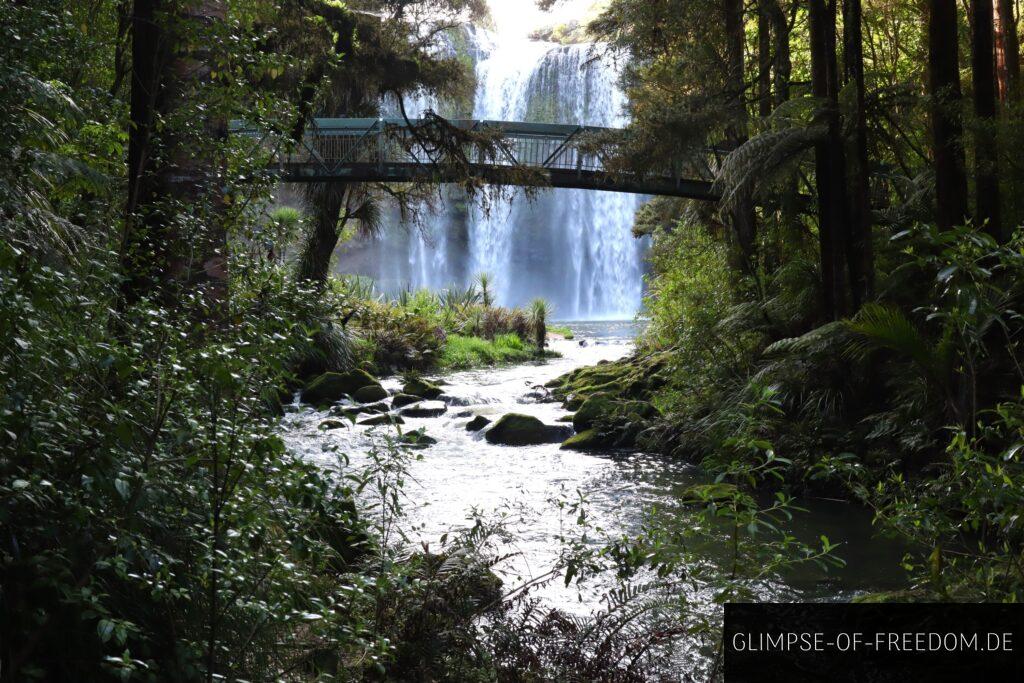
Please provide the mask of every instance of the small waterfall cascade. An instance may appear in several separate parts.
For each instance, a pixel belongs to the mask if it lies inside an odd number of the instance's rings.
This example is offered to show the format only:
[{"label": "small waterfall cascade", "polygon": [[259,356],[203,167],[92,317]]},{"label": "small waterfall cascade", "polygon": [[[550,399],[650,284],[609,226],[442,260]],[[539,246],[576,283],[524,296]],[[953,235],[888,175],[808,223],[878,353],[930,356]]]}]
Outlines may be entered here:
[{"label": "small waterfall cascade", "polygon": [[[339,270],[371,276],[385,292],[406,287],[439,289],[470,284],[477,273],[488,272],[494,278],[498,303],[511,306],[527,304],[533,297],[543,297],[553,304],[556,318],[573,320],[631,318],[641,306],[644,256],[648,244],[631,236],[633,217],[643,198],[628,194],[565,189],[546,190],[529,200],[520,189],[512,192],[511,202],[495,202],[488,211],[469,203],[458,189],[442,188],[438,211],[426,220],[422,230],[390,228],[379,239],[349,246],[339,257]],[[475,65],[477,85],[472,118],[622,127],[625,97],[618,85],[618,72],[605,60],[593,59],[592,45],[560,45],[518,38],[504,41],[481,29],[467,30]],[[434,106],[432,101],[405,102],[410,117]]]}]

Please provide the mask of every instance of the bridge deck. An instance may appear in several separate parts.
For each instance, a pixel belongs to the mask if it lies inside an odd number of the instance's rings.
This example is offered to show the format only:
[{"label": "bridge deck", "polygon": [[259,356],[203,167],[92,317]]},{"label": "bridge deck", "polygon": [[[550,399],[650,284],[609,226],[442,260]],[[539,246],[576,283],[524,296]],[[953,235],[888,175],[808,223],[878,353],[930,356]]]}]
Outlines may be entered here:
[{"label": "bridge deck", "polygon": [[[500,145],[469,145],[462,150],[473,174],[487,182],[502,184],[535,184],[545,186],[672,196],[709,200],[718,199],[709,181],[684,177],[680,174],[607,174],[601,154],[581,149],[578,144],[593,134],[605,134],[614,130],[595,127],[480,120],[451,120],[448,124],[465,131],[488,131],[500,134]],[[441,160],[417,132],[423,121],[413,119],[411,128],[404,119],[359,119],[315,119],[296,149],[287,153],[274,154],[269,170],[288,182],[352,181],[367,182],[458,181],[462,174],[458,168]],[[262,139],[262,131],[235,121],[231,127],[233,134]]]}]

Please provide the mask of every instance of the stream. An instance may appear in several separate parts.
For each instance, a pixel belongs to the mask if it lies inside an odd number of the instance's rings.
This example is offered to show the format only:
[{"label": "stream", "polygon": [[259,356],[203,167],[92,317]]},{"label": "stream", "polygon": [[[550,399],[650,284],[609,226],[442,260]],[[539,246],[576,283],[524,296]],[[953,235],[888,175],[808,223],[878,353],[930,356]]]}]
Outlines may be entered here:
[{"label": "stream", "polygon": [[[494,420],[511,411],[533,415],[550,424],[568,413],[557,403],[536,401],[537,386],[580,366],[619,358],[629,353],[638,327],[630,322],[571,322],[576,339],[552,342],[562,358],[507,367],[478,369],[441,375],[449,408],[440,418],[407,418],[402,431],[424,428],[438,443],[418,452],[422,457],[409,464],[410,480],[406,484],[404,529],[413,540],[436,544],[441,535],[471,524],[472,513],[504,513],[512,538],[505,549],[514,556],[500,567],[506,586],[512,587],[546,574],[559,556],[558,536],[574,523],[553,501],[585,497],[589,519],[613,536],[636,531],[652,507],[686,525],[688,512],[678,502],[681,492],[701,479],[699,470],[683,462],[644,453],[591,454],[560,450],[559,444],[515,447],[488,444],[481,433],[468,432],[464,425],[477,414]],[[837,553],[847,565],[827,572],[806,569],[759,586],[759,598],[770,601],[846,600],[861,592],[896,589],[904,586],[900,546],[875,535],[869,512],[849,503],[817,499],[797,501],[808,512],[798,513],[789,530],[798,538],[812,544],[822,534],[842,544]],[[366,453],[382,440],[381,431],[395,428],[354,426],[327,431],[318,428],[328,413],[297,406],[283,420],[284,439],[292,451],[333,471],[366,466]],[[584,613],[599,607],[602,594],[617,584],[615,576],[608,574],[579,587],[556,580],[541,587],[536,595],[554,607]],[[390,391],[400,386],[398,377],[383,382]]]}]

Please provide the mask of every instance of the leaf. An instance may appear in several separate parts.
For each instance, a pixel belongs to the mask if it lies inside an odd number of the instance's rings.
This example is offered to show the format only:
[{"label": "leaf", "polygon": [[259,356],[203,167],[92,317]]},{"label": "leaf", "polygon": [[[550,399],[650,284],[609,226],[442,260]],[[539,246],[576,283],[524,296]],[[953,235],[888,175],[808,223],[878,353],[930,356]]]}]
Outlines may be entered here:
[{"label": "leaf", "polygon": [[109,641],[115,628],[115,624],[111,621],[107,619],[101,619],[97,625],[97,633],[101,641],[105,643]]}]

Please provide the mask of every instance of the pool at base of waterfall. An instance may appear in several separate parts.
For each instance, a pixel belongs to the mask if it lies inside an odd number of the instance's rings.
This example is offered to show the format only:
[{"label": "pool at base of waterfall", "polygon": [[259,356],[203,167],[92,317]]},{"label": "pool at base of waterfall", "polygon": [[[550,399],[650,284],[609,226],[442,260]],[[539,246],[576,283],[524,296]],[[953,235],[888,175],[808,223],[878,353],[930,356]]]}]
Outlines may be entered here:
[{"label": "pool at base of waterfall", "polygon": [[[404,417],[403,432],[422,429],[438,442],[416,453],[420,457],[409,464],[404,527],[414,540],[436,544],[441,535],[470,526],[475,515],[503,518],[511,537],[505,548],[513,556],[499,568],[508,588],[548,574],[563,550],[559,538],[572,535],[576,518],[567,514],[567,505],[585,499],[588,523],[602,530],[589,532],[593,543],[637,532],[653,509],[684,526],[690,513],[678,501],[687,487],[702,481],[700,471],[682,461],[645,453],[593,454],[561,450],[558,443],[524,446],[489,444],[480,432],[465,429],[476,415],[494,421],[508,413],[523,413],[552,426],[569,413],[558,403],[538,400],[538,386],[579,366],[620,358],[631,352],[638,323],[618,321],[572,323],[576,338],[552,342],[562,358],[507,367],[474,369],[441,376],[448,411],[437,417]],[[839,554],[848,565],[826,573],[806,567],[785,577],[767,580],[757,589],[764,600],[814,600],[847,599],[858,591],[891,589],[903,586],[898,561],[902,549],[874,536],[869,512],[853,505],[835,501],[799,501],[810,512],[797,515],[790,528],[794,535],[812,542],[822,534],[843,545]],[[393,427],[352,426],[324,431],[318,427],[329,414],[303,406],[285,416],[282,428],[289,449],[329,469],[355,471],[368,464],[368,452],[379,446]],[[598,607],[603,594],[618,583],[612,574],[569,588],[560,579],[538,589],[537,596],[554,606],[581,613]],[[384,383],[395,392],[401,381],[394,377]],[[713,547],[707,561],[717,561]]]}]

